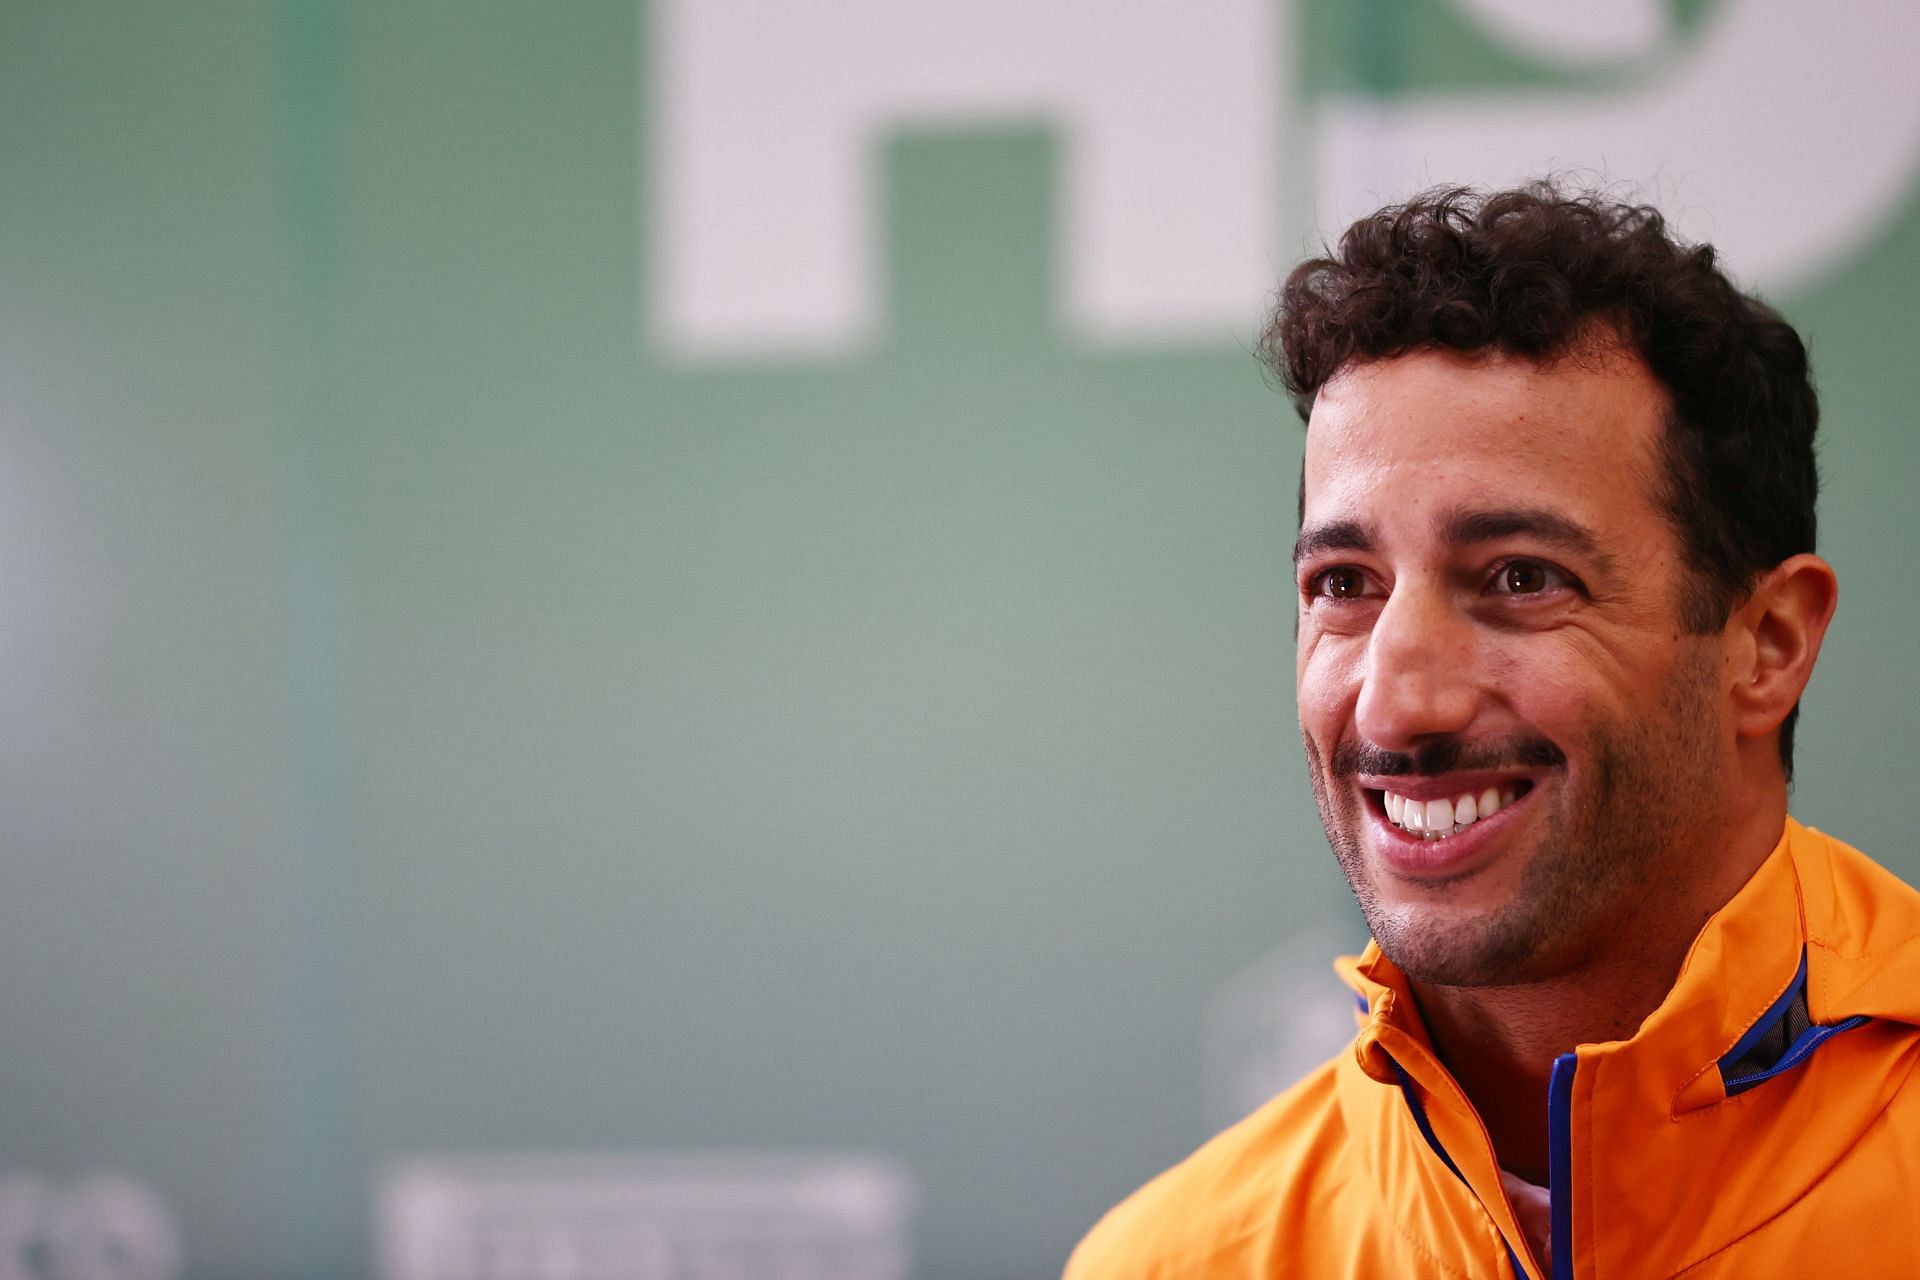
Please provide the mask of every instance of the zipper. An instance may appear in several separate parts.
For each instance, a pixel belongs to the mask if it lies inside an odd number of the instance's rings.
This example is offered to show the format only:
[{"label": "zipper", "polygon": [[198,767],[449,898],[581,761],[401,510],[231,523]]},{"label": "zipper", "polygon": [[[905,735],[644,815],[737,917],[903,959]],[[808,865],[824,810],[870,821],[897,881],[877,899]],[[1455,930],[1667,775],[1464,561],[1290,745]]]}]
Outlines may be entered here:
[{"label": "zipper", "polygon": [[1573,1280],[1571,1236],[1571,1094],[1577,1060],[1573,1052],[1555,1058],[1549,1085],[1549,1179],[1552,1280]]}]

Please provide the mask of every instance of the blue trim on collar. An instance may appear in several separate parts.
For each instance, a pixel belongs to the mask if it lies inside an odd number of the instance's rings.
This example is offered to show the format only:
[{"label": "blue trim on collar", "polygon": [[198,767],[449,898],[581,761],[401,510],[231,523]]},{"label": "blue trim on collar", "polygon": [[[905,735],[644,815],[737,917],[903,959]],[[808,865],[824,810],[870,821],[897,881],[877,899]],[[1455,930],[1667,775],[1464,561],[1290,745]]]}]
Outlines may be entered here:
[{"label": "blue trim on collar", "polygon": [[1439,1157],[1451,1172],[1465,1184],[1465,1179],[1450,1156],[1439,1142],[1431,1127],[1423,1106],[1419,1100],[1410,1077],[1403,1067],[1389,1053],[1388,1058],[1398,1076],[1403,1093],[1419,1130],[1430,1147]]},{"label": "blue trim on collar", "polygon": [[[1386,1057],[1394,1067],[1410,1111],[1420,1132],[1430,1147],[1463,1186],[1470,1186],[1450,1156],[1439,1142],[1432,1128],[1409,1075],[1390,1054]],[[1501,1239],[1506,1251],[1516,1280],[1528,1280],[1527,1274],[1512,1245],[1502,1234]]]},{"label": "blue trim on collar", "polygon": [[1856,1015],[1836,1024],[1810,1026],[1773,1065],[1761,1071],[1724,1080],[1724,1087],[1728,1097],[1734,1096],[1801,1064],[1825,1041],[1842,1032],[1856,1028],[1872,1020],[1866,1015]]},{"label": "blue trim on collar", "polygon": [[1775,1001],[1719,1061],[1723,1070],[1746,1055],[1760,1039],[1773,1030],[1804,989],[1807,975],[1807,955],[1803,947],[1796,974],[1783,992]]},{"label": "blue trim on collar", "polygon": [[1855,1015],[1835,1024],[1810,1024],[1768,1067],[1740,1075],[1726,1074],[1764,1037],[1776,1029],[1797,1001],[1803,1000],[1807,979],[1807,954],[1804,946],[1795,976],[1784,991],[1739,1040],[1718,1062],[1726,1096],[1732,1097],[1801,1064],[1825,1041],[1844,1031],[1853,1029],[1871,1020],[1865,1015]]},{"label": "blue trim on collar", "polygon": [[1573,1280],[1571,1236],[1571,1161],[1570,1140],[1571,1094],[1577,1059],[1575,1053],[1565,1053],[1555,1059],[1549,1086],[1549,1179],[1552,1280]]}]

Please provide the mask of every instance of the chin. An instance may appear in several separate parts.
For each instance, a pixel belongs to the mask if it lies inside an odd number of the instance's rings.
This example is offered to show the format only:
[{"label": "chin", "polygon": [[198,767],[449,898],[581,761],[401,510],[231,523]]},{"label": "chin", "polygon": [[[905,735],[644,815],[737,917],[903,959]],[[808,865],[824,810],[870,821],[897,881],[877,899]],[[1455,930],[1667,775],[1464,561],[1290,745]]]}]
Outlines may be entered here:
[{"label": "chin", "polygon": [[1512,986],[1549,980],[1576,969],[1588,952],[1582,932],[1566,925],[1548,926],[1524,903],[1510,902],[1504,907],[1466,909],[1407,903],[1385,905],[1376,900],[1371,907],[1363,896],[1361,909],[1380,948],[1407,977],[1429,985],[1464,987]]},{"label": "chin", "polygon": [[1507,986],[1540,980],[1544,975],[1536,938],[1516,937],[1484,923],[1481,928],[1407,922],[1374,928],[1374,937],[1387,957],[1410,978],[1429,985],[1466,987]]},{"label": "chin", "polygon": [[1528,909],[1523,888],[1493,866],[1445,883],[1409,883],[1362,852],[1367,838],[1360,832],[1344,826],[1329,829],[1330,840],[1372,936],[1386,955],[1409,978],[1436,986],[1498,986],[1530,981],[1553,967],[1545,952],[1554,933],[1538,925],[1538,911]]}]

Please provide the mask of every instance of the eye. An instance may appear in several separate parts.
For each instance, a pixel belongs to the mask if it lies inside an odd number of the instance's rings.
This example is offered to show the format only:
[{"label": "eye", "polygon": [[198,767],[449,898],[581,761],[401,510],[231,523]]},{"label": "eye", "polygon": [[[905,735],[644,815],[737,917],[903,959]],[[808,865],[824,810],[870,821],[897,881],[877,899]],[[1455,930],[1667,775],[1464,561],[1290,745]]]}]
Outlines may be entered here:
[{"label": "eye", "polygon": [[1308,580],[1307,593],[1310,597],[1340,600],[1360,599],[1366,595],[1368,583],[1365,575],[1360,569],[1350,566],[1337,566],[1314,574]]},{"label": "eye", "polygon": [[1514,560],[1497,567],[1489,588],[1496,594],[1520,596],[1537,595],[1573,585],[1571,576],[1547,563],[1531,560]]}]

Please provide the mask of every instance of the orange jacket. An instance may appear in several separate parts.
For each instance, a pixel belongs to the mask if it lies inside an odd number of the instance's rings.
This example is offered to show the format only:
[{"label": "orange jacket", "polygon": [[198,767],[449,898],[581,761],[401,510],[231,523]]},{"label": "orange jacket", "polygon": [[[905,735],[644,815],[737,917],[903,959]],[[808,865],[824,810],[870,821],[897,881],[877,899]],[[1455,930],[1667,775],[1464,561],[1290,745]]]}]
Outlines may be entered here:
[{"label": "orange jacket", "polygon": [[1374,947],[1338,967],[1367,1006],[1353,1046],[1109,1212],[1068,1262],[1067,1280],[1198,1280],[1219,1277],[1484,1277],[1488,1280],[1641,1277],[1920,1277],[1920,895],[1848,846],[1790,820],[1779,846],[1744,888],[1702,928],[1668,997],[1628,1041],[1583,1045],[1558,1059],[1550,1092],[1553,1270],[1543,1272],[1515,1221],[1484,1126],[1431,1048],[1402,974]]}]

